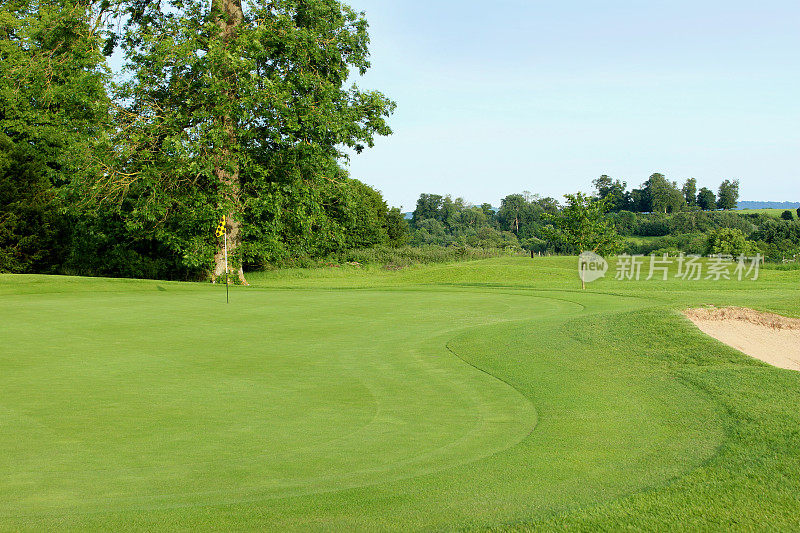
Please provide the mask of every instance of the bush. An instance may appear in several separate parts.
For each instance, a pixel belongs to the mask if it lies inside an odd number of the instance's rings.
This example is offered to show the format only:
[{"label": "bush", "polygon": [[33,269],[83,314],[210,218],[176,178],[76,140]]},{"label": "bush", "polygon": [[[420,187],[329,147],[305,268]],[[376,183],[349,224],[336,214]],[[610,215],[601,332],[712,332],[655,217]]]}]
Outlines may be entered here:
[{"label": "bush", "polygon": [[736,256],[742,255],[752,256],[759,252],[755,243],[747,240],[743,232],[737,229],[727,228],[722,228],[717,230],[713,230],[708,237],[707,254],[722,254]]},{"label": "bush", "polygon": [[519,242],[516,235],[507,231],[499,231],[489,226],[485,226],[474,230],[470,229],[470,233],[462,239],[458,239],[468,246],[475,248],[495,249],[514,250],[519,249]]},{"label": "bush", "polygon": [[671,229],[669,221],[667,218],[660,215],[650,215],[643,219],[641,218],[634,231],[634,235],[650,237],[659,237],[668,235],[671,233]]},{"label": "bush", "polygon": [[405,246],[401,247],[380,246],[372,248],[355,249],[342,252],[337,258],[339,262],[357,262],[363,264],[402,266],[408,266],[416,264],[428,264],[483,259],[510,254],[508,250],[466,247],[462,246],[423,246],[419,247]]},{"label": "bush", "polygon": [[781,215],[781,219],[785,220],[792,221],[794,218],[793,214],[791,210],[785,210]]},{"label": "bush", "polygon": [[708,238],[705,234],[697,233],[688,233],[690,234],[670,235],[651,240],[640,244],[634,243],[629,243],[626,249],[626,253],[633,255],[637,254],[646,255],[655,254],[666,252],[672,254],[678,252],[682,252],[688,254],[703,255],[706,251]]},{"label": "bush", "polygon": [[628,236],[633,235],[637,225],[637,217],[635,213],[628,211],[620,211],[611,215],[613,221],[618,233],[623,236]]},{"label": "bush", "polygon": [[554,251],[552,244],[547,241],[534,237],[532,237],[521,242],[522,249],[536,253],[553,253]]}]

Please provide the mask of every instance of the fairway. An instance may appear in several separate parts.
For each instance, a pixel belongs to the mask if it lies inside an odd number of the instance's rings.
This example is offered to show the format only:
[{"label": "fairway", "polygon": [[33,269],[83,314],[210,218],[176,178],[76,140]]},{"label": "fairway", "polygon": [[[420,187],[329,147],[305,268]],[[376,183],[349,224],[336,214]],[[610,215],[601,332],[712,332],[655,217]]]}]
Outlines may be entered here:
[{"label": "fairway", "polygon": [[701,334],[679,312],[688,305],[744,305],[794,316],[800,314],[798,271],[768,271],[753,284],[599,281],[587,291],[576,290],[573,258],[505,258],[403,270],[286,271],[253,275],[252,288],[233,288],[227,307],[223,287],[202,284],[0,275],[0,289],[5,315],[0,356],[0,529],[108,528],[433,529],[557,526],[598,527],[711,524],[744,527],[770,520],[771,525],[798,527],[798,373],[765,366]]}]

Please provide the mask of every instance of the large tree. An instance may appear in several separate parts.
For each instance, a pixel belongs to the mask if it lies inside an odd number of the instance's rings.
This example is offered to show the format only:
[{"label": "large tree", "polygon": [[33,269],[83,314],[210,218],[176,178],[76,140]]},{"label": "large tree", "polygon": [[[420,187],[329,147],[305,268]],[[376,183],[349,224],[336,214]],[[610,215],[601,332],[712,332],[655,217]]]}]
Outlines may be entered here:
[{"label": "large tree", "polygon": [[682,192],[684,196],[687,205],[692,206],[696,206],[697,202],[697,180],[694,178],[688,178],[684,184],[682,188]]},{"label": "large tree", "polygon": [[64,0],[5,0],[0,11],[0,270],[49,272],[59,269],[70,243],[71,224],[66,212],[73,202],[68,201],[73,180],[96,171],[88,156],[97,140],[103,138],[107,122],[109,101],[105,89],[108,76],[96,27],[97,15],[91,12],[90,2],[68,2]]},{"label": "large tree", "polygon": [[[243,7],[239,0],[176,0],[158,2],[135,0],[127,3],[127,29],[120,40],[131,76],[119,90],[118,137],[107,155],[117,163],[109,166],[98,189],[105,199],[116,200],[130,231],[162,242],[184,261],[184,267],[218,276],[222,270],[222,242],[213,240],[212,228],[225,215],[229,256],[243,284],[245,280],[242,265],[247,258],[256,263],[288,249],[301,255],[336,247],[346,240],[330,200],[333,189],[348,178],[338,165],[348,148],[358,152],[373,144],[374,136],[391,133],[385,120],[395,105],[380,93],[345,87],[351,72],[363,74],[369,68],[367,22],[363,16],[337,0],[252,0]],[[301,243],[288,242],[294,235]]]},{"label": "large tree", "polygon": [[710,210],[714,210],[716,207],[716,196],[713,191],[703,186],[699,191],[697,197],[697,204],[700,208],[705,211]]},{"label": "large tree", "polygon": [[650,206],[649,211],[663,213],[677,212],[684,208],[686,203],[682,193],[675,182],[668,181],[663,174],[655,173],[648,180],[644,186]]},{"label": "large tree", "polygon": [[587,251],[591,251],[601,255],[606,255],[618,252],[621,246],[621,238],[617,232],[612,221],[606,216],[608,209],[607,201],[596,199],[580,193],[565,195],[566,205],[558,214],[545,216],[553,224],[547,228],[546,235],[548,240],[555,245],[556,250],[568,253],[581,253]]},{"label": "large tree", "polygon": [[610,211],[615,212],[630,209],[632,203],[630,194],[627,190],[627,183],[620,180],[614,180],[610,177],[606,175],[602,175],[591,183],[595,188],[598,198],[602,200],[607,200]]},{"label": "large tree", "polygon": [[523,194],[511,194],[502,199],[500,208],[497,213],[497,217],[501,227],[503,230],[512,232],[518,236],[522,224],[522,220],[530,204]]},{"label": "large tree", "polygon": [[724,180],[721,184],[717,196],[717,206],[719,209],[728,210],[735,209],[738,203],[739,195],[739,180]]},{"label": "large tree", "polygon": [[442,222],[443,218],[441,213],[444,201],[444,196],[436,194],[421,193],[417,201],[415,209],[412,214],[412,225],[417,228],[421,222],[425,220],[432,219],[438,220]]}]

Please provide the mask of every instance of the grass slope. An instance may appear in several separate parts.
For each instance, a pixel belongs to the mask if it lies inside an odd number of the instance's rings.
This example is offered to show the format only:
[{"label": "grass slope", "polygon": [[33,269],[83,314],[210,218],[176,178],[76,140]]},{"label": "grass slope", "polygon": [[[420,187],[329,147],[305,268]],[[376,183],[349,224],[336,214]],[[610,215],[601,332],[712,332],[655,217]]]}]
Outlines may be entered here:
[{"label": "grass slope", "polygon": [[787,210],[792,211],[792,215],[796,217],[796,209],[800,206],[794,205],[795,206],[784,208],[774,208],[752,209],[743,209],[735,210],[734,213],[745,214],[761,214],[769,216],[776,218],[780,218],[783,212]]},{"label": "grass slope", "polygon": [[223,288],[197,284],[26,276],[0,276],[0,292],[6,312],[0,354],[0,529],[513,529],[564,528],[721,529],[800,529],[800,374],[763,365],[701,334],[677,311],[692,304],[741,305],[800,317],[800,271],[766,270],[758,281],[614,281],[613,272],[584,291],[575,290],[576,264],[572,258],[500,258],[474,262],[409,268],[397,272],[353,268],[279,271],[251,275],[254,288],[233,288],[231,306],[225,307]]}]

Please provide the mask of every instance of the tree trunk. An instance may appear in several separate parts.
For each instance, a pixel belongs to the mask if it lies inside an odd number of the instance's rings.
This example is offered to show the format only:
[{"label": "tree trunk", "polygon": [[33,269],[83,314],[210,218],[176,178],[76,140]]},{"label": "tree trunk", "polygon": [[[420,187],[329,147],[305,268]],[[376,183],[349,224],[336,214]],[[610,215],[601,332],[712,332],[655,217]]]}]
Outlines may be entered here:
[{"label": "tree trunk", "polygon": [[[235,267],[231,269],[230,255],[233,249],[241,243],[240,230],[240,222],[233,217],[233,213],[229,213],[226,217],[226,228],[225,228],[228,246],[227,255],[228,253],[228,264],[229,280],[235,272],[239,282],[243,285],[249,285],[245,278],[242,266],[239,264]],[[217,278],[225,277],[225,252],[224,245],[225,241],[221,240],[220,246],[214,257],[214,269],[212,273],[212,281],[216,282]]]},{"label": "tree trunk", "polygon": [[[234,206],[239,206],[240,180],[238,163],[236,154],[230,149],[237,144],[235,125],[230,116],[223,116],[218,118],[222,124],[228,140],[228,145],[219,151],[219,163],[215,169],[218,180],[224,185],[230,196],[230,200]],[[216,21],[220,29],[220,37],[224,43],[228,42],[235,34],[237,28],[244,20],[241,0],[211,0],[212,13],[216,14]],[[231,212],[226,214],[226,229],[228,264],[229,272],[235,272],[241,284],[247,285],[240,259],[233,270],[230,267],[231,254],[237,250],[241,243],[241,222],[237,219],[238,213]],[[215,262],[211,280],[225,274],[225,253],[223,240],[219,246],[214,258]],[[226,94],[229,99],[237,98],[235,94]]]}]

